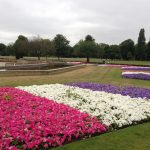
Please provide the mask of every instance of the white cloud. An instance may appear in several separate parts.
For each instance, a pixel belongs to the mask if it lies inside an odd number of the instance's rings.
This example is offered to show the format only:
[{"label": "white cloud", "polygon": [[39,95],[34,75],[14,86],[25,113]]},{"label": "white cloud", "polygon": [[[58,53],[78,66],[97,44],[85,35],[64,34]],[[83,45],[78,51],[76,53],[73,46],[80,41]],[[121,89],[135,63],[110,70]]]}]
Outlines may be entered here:
[{"label": "white cloud", "polygon": [[86,34],[92,34],[97,41],[98,42],[115,43],[119,43],[128,38],[133,38],[136,42],[140,28],[144,27],[146,31],[147,40],[150,36],[150,4],[149,0],[114,0],[116,1],[108,0],[91,0],[93,1],[81,0],[43,0],[0,0],[0,12],[1,16],[0,23],[0,42],[8,43],[16,39],[18,34],[23,34],[29,36],[34,35],[32,36],[39,35],[43,37],[48,37],[52,39],[56,34],[61,33],[65,35],[71,42],[73,44],[78,41],[82,38],[84,38]]}]

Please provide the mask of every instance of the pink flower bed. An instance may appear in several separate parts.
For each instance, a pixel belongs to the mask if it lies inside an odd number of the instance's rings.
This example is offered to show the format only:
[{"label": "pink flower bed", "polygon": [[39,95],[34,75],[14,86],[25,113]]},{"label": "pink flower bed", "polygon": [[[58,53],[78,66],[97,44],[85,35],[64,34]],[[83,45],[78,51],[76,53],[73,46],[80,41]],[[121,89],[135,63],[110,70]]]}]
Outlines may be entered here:
[{"label": "pink flower bed", "polygon": [[102,133],[106,131],[106,126],[102,124],[95,118],[90,117],[88,114],[79,112],[79,111],[63,104],[59,104],[51,100],[44,98],[38,97],[23,91],[13,88],[0,88],[0,149],[16,150],[20,148],[23,149],[34,149],[32,148],[38,149],[50,147],[58,146],[71,141],[74,139],[83,138],[89,136],[93,134]]}]

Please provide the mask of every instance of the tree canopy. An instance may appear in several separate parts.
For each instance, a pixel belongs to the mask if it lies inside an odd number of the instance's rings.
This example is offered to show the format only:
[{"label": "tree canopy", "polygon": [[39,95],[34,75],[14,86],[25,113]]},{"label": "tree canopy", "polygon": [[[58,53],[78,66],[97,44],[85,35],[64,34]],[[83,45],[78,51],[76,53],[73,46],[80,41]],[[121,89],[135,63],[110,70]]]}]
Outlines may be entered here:
[{"label": "tree canopy", "polygon": [[44,39],[38,36],[33,38],[28,39],[27,37],[23,35],[19,35],[16,41],[7,45],[0,43],[0,55],[7,56],[12,55],[16,56],[17,59],[21,58],[25,56],[33,56],[38,57],[39,61],[41,56],[46,57],[51,56],[55,56],[59,58],[62,57],[85,57],[87,58],[87,62],[90,62],[90,58],[94,57],[97,58],[106,59],[110,59],[137,60],[150,60],[150,40],[147,44],[146,41],[145,34],[145,30],[141,28],[138,38],[137,43],[133,43],[135,42],[131,39],[128,39],[122,42],[118,45],[111,45],[104,43],[96,43],[94,38],[90,35],[85,36],[85,38],[77,43],[73,46],[69,45],[71,43],[70,42],[65,36],[61,34],[57,34],[53,39]]},{"label": "tree canopy", "polygon": [[135,50],[134,45],[134,41],[130,39],[123,41],[120,45],[121,55],[124,60],[134,59],[134,52]]},{"label": "tree canopy", "polygon": [[57,34],[53,41],[54,43],[55,48],[56,52],[55,53],[58,58],[62,57],[66,54],[66,50],[67,51],[69,46],[69,42],[66,37],[61,34]]},{"label": "tree canopy", "polygon": [[78,42],[76,46],[75,46],[78,52],[77,51],[78,56],[86,57],[87,58],[87,62],[91,61],[90,60],[90,57],[92,57],[96,54],[97,50],[97,46],[95,42],[95,41],[92,36],[88,35],[85,37],[85,40],[81,40]]},{"label": "tree canopy", "polygon": [[146,42],[145,34],[145,30],[143,29],[141,29],[139,34],[138,41],[136,49],[136,59],[139,60],[144,60],[146,56],[146,44],[145,40]]}]

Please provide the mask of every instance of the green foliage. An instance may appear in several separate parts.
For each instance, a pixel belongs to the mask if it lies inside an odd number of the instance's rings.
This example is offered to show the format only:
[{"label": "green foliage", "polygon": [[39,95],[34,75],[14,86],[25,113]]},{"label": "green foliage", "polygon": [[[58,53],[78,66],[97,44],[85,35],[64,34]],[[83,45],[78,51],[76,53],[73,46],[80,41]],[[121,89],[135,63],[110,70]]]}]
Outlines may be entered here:
[{"label": "green foliage", "polygon": [[102,43],[101,44],[97,44],[97,57],[100,58],[104,58],[105,52],[106,52],[106,48],[109,47],[108,44]]},{"label": "green foliage", "polygon": [[27,55],[28,41],[28,40],[25,36],[21,35],[19,35],[17,40],[15,41],[14,46],[15,53],[16,59],[23,58],[23,56]]},{"label": "green foliage", "polygon": [[15,52],[14,45],[15,44],[11,43],[7,45],[9,46],[6,47],[5,55],[8,56],[15,56]]},{"label": "green foliage", "polygon": [[29,49],[28,56],[37,56],[39,61],[41,57],[44,56],[46,57],[46,60],[48,56],[53,56],[55,52],[55,50],[54,43],[48,39],[43,39],[38,36],[39,37],[36,37],[30,41],[29,42]]},{"label": "green foliage", "polygon": [[41,42],[42,50],[41,54],[42,52],[42,56],[46,56],[46,58],[49,56],[54,56],[55,52],[55,47],[53,42],[48,39],[43,39]]},{"label": "green foliage", "polygon": [[85,41],[95,41],[95,39],[90,35],[88,35],[85,37]]},{"label": "green foliage", "polygon": [[6,47],[6,45],[2,43],[0,43],[0,51],[5,49]]},{"label": "green foliage", "polygon": [[132,60],[133,58],[133,56],[131,52],[129,51],[127,54],[127,60]]},{"label": "green foliage", "polygon": [[55,47],[56,53],[55,53],[58,58],[59,58],[66,55],[67,51],[68,50],[70,46],[69,47],[69,42],[66,38],[66,37],[60,34],[57,34],[55,38],[53,40]]},{"label": "green foliage", "polygon": [[86,57],[87,58],[87,62],[91,61],[90,60],[90,57],[96,57],[97,51],[97,46],[93,38],[89,35],[85,37],[85,40],[81,40],[76,44],[75,49],[76,51],[77,49],[77,55],[82,57]]},{"label": "green foliage", "polygon": [[104,58],[109,59],[121,59],[120,47],[117,45],[109,45],[111,46],[107,45],[104,49],[105,50],[104,57]]},{"label": "green foliage", "polygon": [[150,40],[147,45],[147,49],[146,52],[147,56],[147,60],[150,60]]},{"label": "green foliage", "polygon": [[5,55],[6,45],[2,43],[0,43],[0,55]]},{"label": "green foliage", "polygon": [[68,44],[70,43],[65,36],[61,34],[57,34],[52,41],[48,39],[43,39],[39,37],[36,37],[31,40],[28,40],[25,36],[21,35],[19,35],[17,40],[16,40],[14,44],[10,44],[6,47],[2,42],[0,45],[0,55],[5,56],[15,55],[17,59],[21,58],[25,56],[38,57],[39,61],[41,57],[45,57],[52,56],[57,56],[58,58],[63,57],[67,58],[72,57],[86,57],[88,63],[90,59],[90,58],[113,59],[134,60],[150,60],[150,42],[146,44],[145,34],[145,30],[141,28],[139,35],[137,44],[134,44],[134,42],[132,39],[128,39],[124,41],[119,45],[110,45],[103,43],[96,43],[94,38],[90,35],[87,35],[84,40],[81,40],[76,44],[72,47]]},{"label": "green foliage", "polygon": [[146,44],[145,39],[146,41],[145,36],[145,30],[143,29],[141,29],[139,34],[138,41],[136,49],[136,59],[139,60],[145,60],[146,54]]},{"label": "green foliage", "polygon": [[123,59],[125,60],[129,60],[135,58],[133,57],[134,55],[134,50],[135,52],[134,44],[133,40],[129,39],[124,41],[120,44],[120,46],[121,54]]}]

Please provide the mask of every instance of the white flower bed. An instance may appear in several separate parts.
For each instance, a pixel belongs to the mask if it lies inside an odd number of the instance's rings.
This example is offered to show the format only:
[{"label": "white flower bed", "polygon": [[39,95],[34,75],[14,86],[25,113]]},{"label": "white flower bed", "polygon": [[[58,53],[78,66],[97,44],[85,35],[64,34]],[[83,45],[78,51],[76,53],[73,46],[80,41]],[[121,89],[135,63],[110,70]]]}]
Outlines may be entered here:
[{"label": "white flower bed", "polygon": [[150,73],[148,72],[134,72],[130,71],[126,71],[121,73],[123,74],[121,75],[125,75],[128,74],[126,75],[131,74],[132,75],[133,74],[137,74],[150,75]]},{"label": "white flower bed", "polygon": [[139,121],[145,120],[150,118],[150,100],[146,99],[138,98],[132,98],[128,96],[123,96],[119,94],[114,94],[98,91],[93,91],[76,87],[72,87],[64,85],[58,84],[52,84],[48,85],[35,85],[31,86],[19,87],[18,88],[39,96],[48,98],[49,99],[53,100],[59,103],[63,103],[75,108],[83,112],[87,112],[89,114],[98,118],[105,124],[109,126],[114,125],[118,127],[121,127],[125,125],[129,125]]}]

